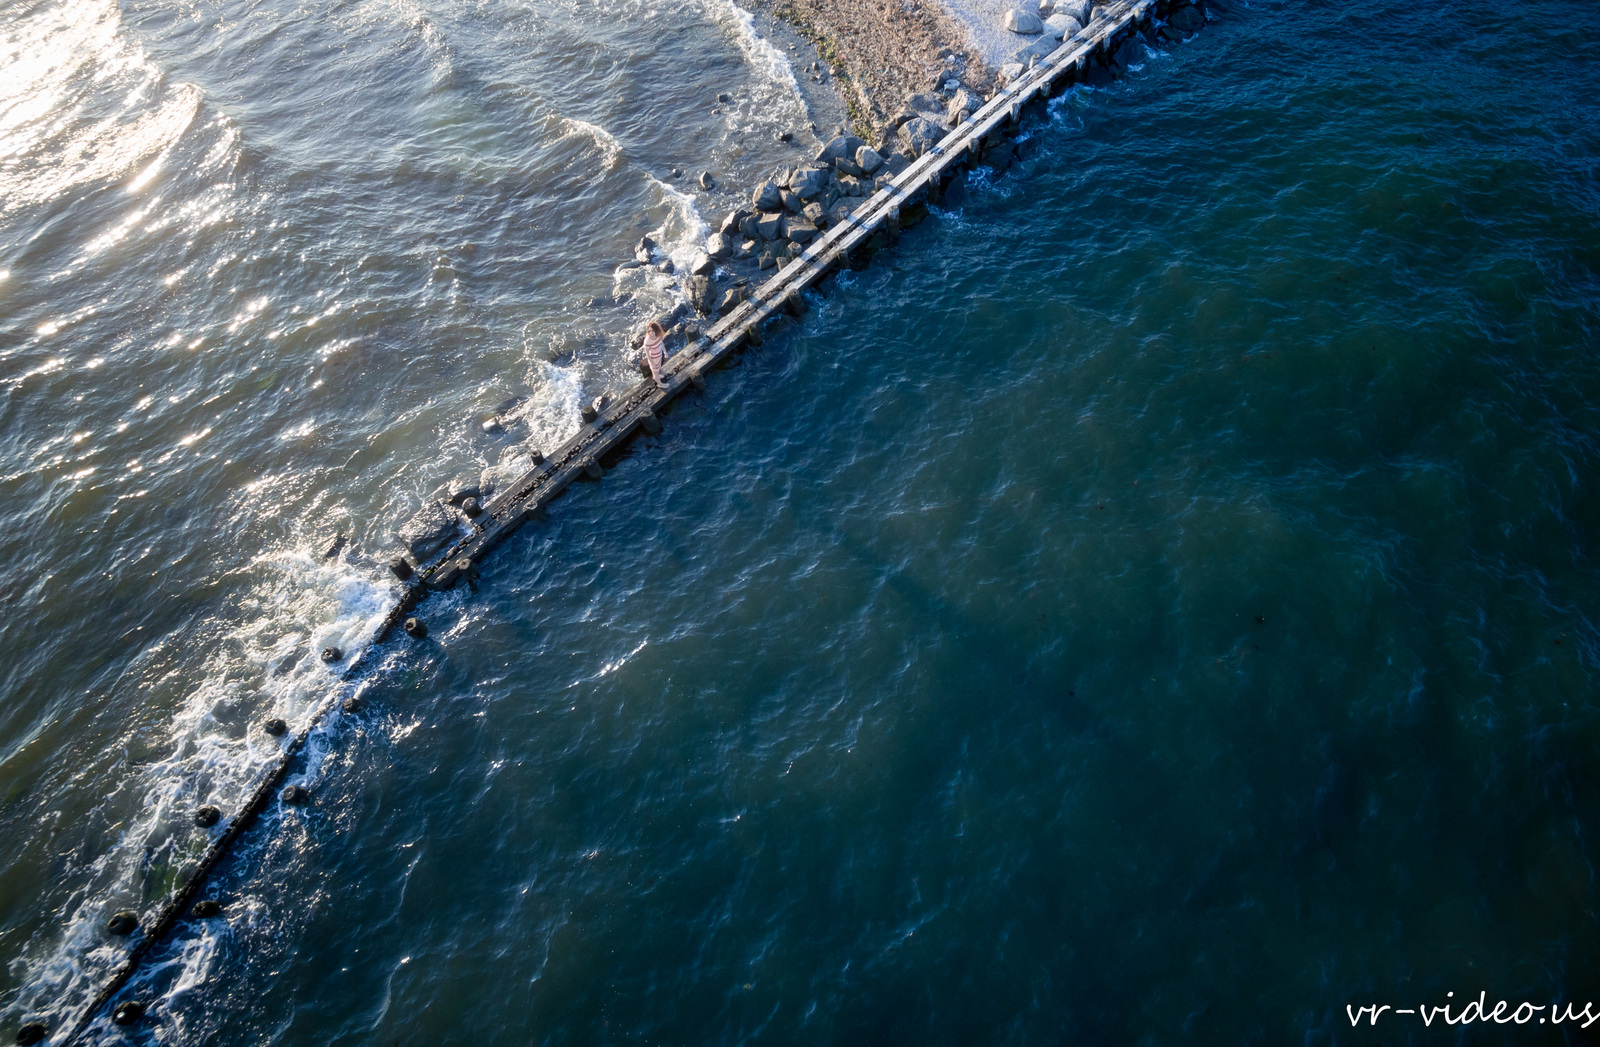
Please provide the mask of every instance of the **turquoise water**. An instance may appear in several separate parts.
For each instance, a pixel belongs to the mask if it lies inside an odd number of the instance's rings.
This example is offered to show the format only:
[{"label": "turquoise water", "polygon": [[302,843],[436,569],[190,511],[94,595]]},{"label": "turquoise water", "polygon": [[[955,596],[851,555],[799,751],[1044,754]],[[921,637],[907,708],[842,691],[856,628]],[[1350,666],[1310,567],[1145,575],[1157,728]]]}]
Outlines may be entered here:
[{"label": "turquoise water", "polygon": [[[777,162],[758,139],[805,116],[782,70],[725,8],[594,8],[495,1],[464,7],[353,3],[317,15],[279,3],[74,8],[81,56],[35,90],[78,128],[160,112],[133,162],[41,131],[0,210],[0,447],[6,701],[0,711],[0,994],[8,1020],[67,1018],[117,952],[98,927],[116,908],[151,908],[198,842],[193,806],[236,801],[276,749],[252,724],[358,688],[368,703],[313,737],[309,808],[270,812],[215,884],[227,919],[186,925],[129,992],[152,1006],[134,1040],[169,1043],[1161,1043],[1584,1042],[1594,1028],[1446,1026],[1398,1014],[1353,1031],[1345,1007],[1600,1000],[1595,569],[1600,229],[1592,7],[1536,0],[1514,11],[1275,2],[1215,10],[1213,26],[1111,88],[1055,102],[1032,158],[814,299],[810,315],[673,408],[665,427],[496,552],[479,586],[428,602],[429,641],[388,643],[345,680],[302,654],[335,641],[354,649],[387,600],[391,526],[459,468],[571,431],[580,400],[627,377],[621,340],[671,289],[611,271],[642,230],[685,244],[719,207],[667,173]],[[481,434],[476,419],[513,393],[530,404],[509,438]],[[712,119],[710,97],[730,86],[760,103]],[[48,20],[42,6],[7,13],[9,40]]]}]

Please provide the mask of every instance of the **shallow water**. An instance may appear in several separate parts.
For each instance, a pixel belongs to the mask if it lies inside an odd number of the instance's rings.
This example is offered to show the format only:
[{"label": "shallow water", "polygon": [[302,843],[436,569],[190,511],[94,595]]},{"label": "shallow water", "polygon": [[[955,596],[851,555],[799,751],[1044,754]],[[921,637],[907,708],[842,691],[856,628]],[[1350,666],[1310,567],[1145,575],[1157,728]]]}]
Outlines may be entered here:
[{"label": "shallow water", "polygon": [[[570,432],[581,400],[626,380],[625,334],[672,299],[666,280],[613,270],[645,231],[682,250],[725,203],[669,172],[745,172],[783,158],[771,135],[807,120],[788,73],[730,8],[711,3],[260,3],[15,5],[0,16],[7,72],[0,87],[0,551],[8,616],[0,624],[0,996],[8,1032],[27,1015],[66,1021],[121,948],[98,929],[111,910],[154,907],[201,842],[192,807],[236,803],[277,749],[253,724],[359,688],[368,705],[313,737],[307,809],[270,812],[215,883],[228,918],[186,925],[130,992],[153,1006],[136,1039],[166,1043],[1307,1042],[1580,1039],[1582,1030],[1436,1030],[1400,1015],[1353,1033],[1346,1005],[1600,999],[1595,566],[1600,228],[1592,7],[1534,0],[1516,13],[1443,7],[1419,24],[1414,6],[1267,3],[1235,8],[1116,87],[1055,102],[1033,158],[904,237],[898,252],[829,285],[807,318],[673,408],[665,428],[496,551],[479,587],[428,602],[429,641],[360,648],[394,591],[384,572],[393,526],[451,476]],[[347,680],[304,655],[332,642],[364,657]],[[528,398],[506,437],[476,422],[508,396]]]}]

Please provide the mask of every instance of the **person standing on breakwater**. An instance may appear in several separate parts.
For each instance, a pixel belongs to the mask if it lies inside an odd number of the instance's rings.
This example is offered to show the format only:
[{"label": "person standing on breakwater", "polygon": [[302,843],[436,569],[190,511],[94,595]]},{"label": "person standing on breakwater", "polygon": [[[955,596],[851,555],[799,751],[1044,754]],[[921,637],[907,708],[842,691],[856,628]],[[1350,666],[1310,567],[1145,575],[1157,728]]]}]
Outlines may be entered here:
[{"label": "person standing on breakwater", "polygon": [[645,330],[644,351],[651,375],[658,388],[665,389],[665,383],[661,380],[660,369],[665,357],[664,341],[665,337],[665,330],[659,322],[652,320],[647,323]]}]

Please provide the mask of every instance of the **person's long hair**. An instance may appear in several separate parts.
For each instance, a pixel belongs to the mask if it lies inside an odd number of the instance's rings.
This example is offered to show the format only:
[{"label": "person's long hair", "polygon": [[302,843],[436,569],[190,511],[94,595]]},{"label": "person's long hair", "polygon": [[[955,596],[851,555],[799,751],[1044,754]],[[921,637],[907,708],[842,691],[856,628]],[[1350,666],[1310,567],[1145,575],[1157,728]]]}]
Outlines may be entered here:
[{"label": "person's long hair", "polygon": [[664,338],[665,332],[664,328],[659,322],[652,320],[647,323],[646,328],[646,332],[647,336],[652,336],[657,339]]}]

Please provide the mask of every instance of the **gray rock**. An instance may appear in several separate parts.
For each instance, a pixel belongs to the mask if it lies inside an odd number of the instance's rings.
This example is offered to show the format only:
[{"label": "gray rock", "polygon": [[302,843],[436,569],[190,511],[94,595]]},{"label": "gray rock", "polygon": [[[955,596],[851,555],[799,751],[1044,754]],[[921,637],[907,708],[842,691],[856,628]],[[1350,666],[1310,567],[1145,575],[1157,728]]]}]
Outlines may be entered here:
[{"label": "gray rock", "polygon": [[1003,84],[1011,82],[1024,74],[1027,67],[1023,64],[1014,61],[1003,65],[997,71],[996,78],[998,83]]},{"label": "gray rock", "polygon": [[950,101],[947,111],[948,117],[952,124],[961,122],[981,108],[981,100],[971,92],[963,88],[957,92]]},{"label": "gray rock", "polygon": [[724,233],[714,233],[706,239],[705,251],[709,258],[720,261],[731,257],[735,246],[732,238]]},{"label": "gray rock", "polygon": [[782,202],[780,186],[774,181],[769,179],[757,187],[752,194],[753,207],[758,211],[774,210],[781,206]]},{"label": "gray rock", "polygon": [[938,125],[922,117],[916,117],[900,126],[899,135],[908,153],[914,157],[920,157],[933,147],[943,136],[944,132]]},{"label": "gray rock", "polygon": [[646,235],[637,244],[634,251],[634,256],[637,261],[646,265],[651,264],[654,252],[658,249],[658,244]]},{"label": "gray rock", "polygon": [[927,93],[918,93],[910,96],[907,100],[908,108],[915,113],[925,115],[932,114],[931,118],[941,119],[946,104],[944,99]]},{"label": "gray rock", "polygon": [[1053,0],[1053,13],[1066,15],[1074,19],[1081,25],[1087,25],[1094,0]]},{"label": "gray rock", "polygon": [[716,298],[715,289],[708,278],[701,276],[694,276],[686,283],[686,289],[690,302],[694,309],[702,315],[709,315],[716,304]]},{"label": "gray rock", "polygon": [[796,218],[788,220],[786,232],[788,239],[801,244],[807,243],[815,237],[819,231],[816,225],[805,219]]},{"label": "gray rock", "polygon": [[457,515],[437,501],[430,501],[397,529],[396,535],[415,561],[421,562],[449,543],[457,534]]},{"label": "gray rock", "polygon": [[860,179],[855,177],[845,176],[839,179],[842,196],[857,197],[862,196],[862,183]]},{"label": "gray rock", "polygon": [[756,232],[762,240],[771,241],[778,237],[780,223],[782,216],[775,213],[757,215],[756,222]]},{"label": "gray rock", "polygon": [[[743,287],[736,287],[727,291],[723,296],[718,308],[718,315],[726,315],[747,299],[747,290]],[[764,254],[763,257],[770,257],[770,254]]]},{"label": "gray rock", "polygon": [[758,240],[754,238],[750,238],[743,241],[739,246],[735,253],[735,258],[740,259],[747,259],[753,257],[758,246]]},{"label": "gray rock", "polygon": [[722,104],[731,104],[733,100],[733,96],[728,93],[724,92],[717,95],[717,101]]},{"label": "gray rock", "polygon": [[869,145],[864,145],[857,149],[855,156],[855,163],[864,175],[870,176],[882,166],[883,158],[878,150]]},{"label": "gray rock", "polygon": [[826,189],[831,172],[827,167],[811,166],[802,168],[796,171],[790,183],[792,189],[801,199],[809,201],[822,193]]},{"label": "gray rock", "polygon": [[707,172],[702,172],[699,178],[699,183],[702,189],[707,190],[711,190],[715,184],[711,175]]},{"label": "gray rock", "polygon": [[1004,27],[1013,32],[1024,34],[1033,34],[1040,33],[1043,28],[1042,22],[1036,14],[1032,14],[1017,8],[1012,8],[1007,10],[1004,16]]},{"label": "gray rock", "polygon": [[843,135],[832,138],[815,159],[820,163],[837,165],[837,161],[844,159],[853,161],[854,155],[859,148],[867,144],[864,140],[854,136]]},{"label": "gray rock", "polygon": [[689,271],[692,276],[707,276],[714,270],[715,264],[707,252],[697,251],[689,263]]},{"label": "gray rock", "polygon": [[742,208],[729,213],[723,220],[718,229],[720,233],[731,235],[739,231],[741,222],[752,213]]},{"label": "gray rock", "polygon": [[1031,67],[1036,61],[1046,58],[1061,46],[1060,41],[1048,36],[1044,36],[1030,45],[1015,51],[1012,56],[1012,61]]},{"label": "gray rock", "polygon": [[801,213],[805,205],[801,197],[793,191],[785,190],[782,194],[783,208],[792,213]]},{"label": "gray rock", "polygon": [[760,214],[747,214],[740,223],[739,228],[740,235],[747,239],[759,239],[758,224],[760,218]]},{"label": "gray rock", "polygon": [[1144,49],[1135,39],[1131,38],[1123,42],[1112,55],[1112,60],[1120,66],[1126,68],[1143,60],[1146,56]]},{"label": "gray rock", "polygon": [[487,496],[481,491],[478,473],[464,473],[451,480],[445,487],[445,494],[448,504],[458,506],[466,499],[470,497],[485,500]]},{"label": "gray rock", "polygon": [[1069,38],[1081,31],[1082,26],[1076,19],[1066,14],[1054,14],[1044,20],[1045,33],[1056,39],[1064,39]]}]

